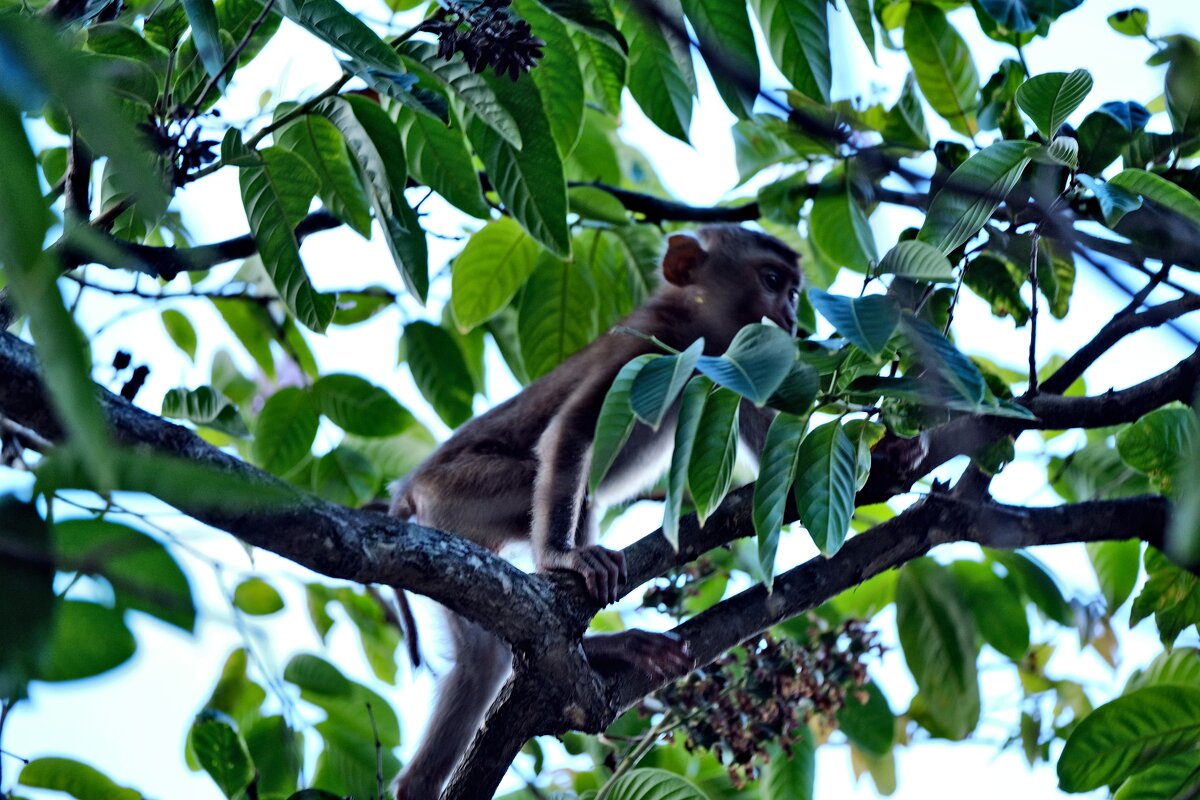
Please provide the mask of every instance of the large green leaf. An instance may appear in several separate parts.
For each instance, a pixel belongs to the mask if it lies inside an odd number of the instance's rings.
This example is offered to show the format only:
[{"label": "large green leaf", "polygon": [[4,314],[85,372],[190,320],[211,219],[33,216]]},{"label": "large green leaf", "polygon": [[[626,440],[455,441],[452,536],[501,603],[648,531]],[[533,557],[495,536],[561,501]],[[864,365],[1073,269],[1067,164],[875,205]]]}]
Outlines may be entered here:
[{"label": "large green leaf", "polygon": [[[95,395],[81,334],[64,306],[56,282],[59,266],[40,252],[50,219],[41,197],[36,165],[19,113],[0,98],[0,195],[0,207],[6,219],[0,227],[0,260],[9,291],[27,315],[54,409],[67,431],[69,441],[83,459],[96,482],[105,488],[111,488],[114,480],[109,439]],[[4,53],[3,23],[0,19],[0,59]]]},{"label": "large green leaf", "polygon": [[539,247],[522,228],[509,217],[502,217],[491,222],[471,236],[463,250],[453,262],[451,278],[452,286],[451,305],[456,323],[463,330],[468,330],[489,319],[506,306],[535,269]]},{"label": "large green leaf", "polygon": [[191,28],[192,38],[206,71],[210,77],[217,78],[221,73],[225,58],[219,34],[219,25],[217,15],[212,0],[183,0],[183,5]]},{"label": "large green leaf", "polygon": [[1048,141],[1055,137],[1059,129],[1073,111],[1078,108],[1093,86],[1093,80],[1088,70],[1078,69],[1070,73],[1047,73],[1030,78],[1016,92],[1016,102],[1032,119],[1044,139]]},{"label": "large green leaf", "polygon": [[764,800],[813,800],[815,793],[815,747],[811,730],[805,725],[800,725],[795,740],[790,743],[790,752],[781,751],[773,752],[764,777],[761,781],[760,797]]},{"label": "large green leaf", "polygon": [[896,588],[897,626],[905,660],[917,684],[929,715],[950,739],[964,739],[978,724],[980,712],[980,694],[976,667],[975,630],[970,613],[964,605],[955,582],[947,571],[931,559],[923,558],[908,563],[901,569]]},{"label": "large green leaf", "polygon": [[1185,136],[1194,136],[1200,132],[1200,60],[1200,42],[1188,36],[1169,37],[1170,62],[1165,79],[1164,94],[1168,114],[1176,133]]},{"label": "large green leaf", "polygon": [[309,453],[316,435],[319,419],[313,401],[307,393],[297,387],[288,387],[278,391],[267,400],[255,424],[252,451],[256,462],[266,470],[277,475],[283,475]]},{"label": "large green leaf", "polygon": [[1141,543],[1136,538],[1125,541],[1117,541],[1090,543],[1086,545],[1088,554],[1097,578],[1101,592],[1105,598],[1107,613],[1112,615],[1128,598],[1136,584],[1140,573],[1141,555]]},{"label": "large green leaf", "polygon": [[1173,650],[1160,653],[1145,669],[1132,675],[1123,693],[1127,693],[1149,686],[1171,685],[1195,688],[1200,685],[1200,649],[1180,647]]},{"label": "large green leaf", "polygon": [[877,268],[878,274],[892,274],[914,280],[933,282],[953,282],[956,278],[951,264],[942,252],[926,242],[915,240],[901,241],[887,253],[880,262]]},{"label": "large green leaf", "polygon": [[795,497],[800,520],[823,555],[832,556],[841,548],[853,513],[858,461],[856,447],[837,419],[814,428],[803,440],[798,451],[795,484]]},{"label": "large green leaf", "polygon": [[597,418],[589,480],[589,492],[594,493],[627,440],[636,421],[630,402],[630,393],[634,382],[641,369],[654,358],[654,354],[645,354],[633,359],[620,370],[607,393]]},{"label": "large green leaf", "polygon": [[1146,548],[1144,558],[1147,580],[1131,607],[1130,624],[1135,625],[1150,614],[1154,615],[1160,639],[1167,646],[1171,646],[1183,630],[1200,623],[1200,578],[1174,565],[1159,551],[1154,548]]},{"label": "large green leaf", "polygon": [[348,433],[371,437],[391,436],[402,432],[412,424],[414,418],[387,391],[358,376],[349,374],[330,374],[322,377],[313,384],[311,391],[312,402],[319,411]]},{"label": "large green leaf", "polygon": [[332,319],[335,303],[335,297],[317,292],[310,282],[301,259],[293,228],[307,212],[309,204],[319,186],[316,175],[300,157],[278,147],[270,147],[258,153],[259,163],[239,168],[239,180],[242,199],[250,229],[265,268],[290,314],[307,327],[322,333]]},{"label": "large green leaf", "polygon": [[681,0],[683,9],[696,35],[700,50],[720,95],[733,113],[742,118],[750,116],[759,88],[759,67],[753,33],[745,3],[722,0]]},{"label": "large green leaf", "polygon": [[393,48],[369,27],[335,0],[278,0],[276,6],[282,14],[337,50],[375,71],[394,73],[403,73],[403,63]]},{"label": "large green leaf", "polygon": [[514,147],[522,147],[522,140],[517,123],[509,112],[500,102],[492,89],[480,74],[473,72],[459,54],[448,60],[437,55],[437,46],[431,43],[414,40],[409,40],[399,47],[400,54],[444,86],[468,109]]},{"label": "large green leaf", "polygon": [[[628,89],[649,119],[663,131],[685,142],[689,141],[693,102],[697,89],[688,42],[649,16],[641,13],[636,3],[628,2],[620,28],[629,44]],[[679,0],[667,0],[659,4],[663,14],[682,29],[683,21]]]},{"label": "large green leaf", "polygon": [[608,795],[608,800],[704,800],[707,796],[685,778],[662,769],[638,768],[625,773],[614,781]]},{"label": "large green leaf", "polygon": [[[832,70],[826,0],[753,0],[753,5],[765,33],[771,54],[783,74],[791,83],[794,88],[810,98],[827,104],[830,100]],[[860,31],[873,33],[868,12],[865,31],[860,23]],[[859,24],[857,15],[854,21]]]},{"label": "large green leaf", "polygon": [[674,440],[674,448],[666,479],[666,496],[664,504],[663,534],[676,550],[678,549],[679,523],[693,446],[706,400],[713,387],[712,383],[701,375],[691,380],[685,388],[680,402]]},{"label": "large green leaf", "polygon": [[[315,114],[304,114],[273,133],[276,143],[300,156],[318,177],[320,184],[319,193],[323,204],[336,216],[364,237],[370,237],[370,207],[362,186],[352,164],[341,134],[328,118]],[[290,104],[280,104],[276,110],[276,120],[295,106]]]},{"label": "large green leaf", "polygon": [[[504,206],[535,240],[551,251],[564,257],[570,253],[570,236],[566,221],[567,209],[566,186],[562,162],[555,148],[536,146],[514,147],[474,114],[468,116],[466,127],[468,136]],[[535,143],[553,141],[553,134],[539,93],[532,81],[513,82],[487,75],[487,81],[504,107],[517,121],[522,141]]]},{"label": "large green leaf", "polygon": [[475,168],[462,131],[457,125],[448,127],[440,121],[421,114],[407,113],[401,116],[400,127],[404,136],[404,147],[410,171],[416,180],[437,192],[458,209],[477,218],[488,219],[489,208],[483,197],[478,175]]},{"label": "large green leaf", "polygon": [[1080,172],[1093,175],[1097,175],[1113,162],[1144,128],[1151,114],[1137,102],[1106,102],[1085,117],[1078,130],[1078,138],[1080,154],[1079,163]]},{"label": "large green leaf", "polygon": [[415,321],[404,327],[403,341],[408,365],[418,389],[446,424],[454,429],[472,417],[473,411],[474,384],[461,349],[446,329],[423,321]]},{"label": "large green leaf", "polygon": [[547,373],[594,339],[598,331],[596,315],[597,303],[595,281],[580,260],[565,261],[550,253],[543,253],[522,289],[518,314],[518,329],[523,364],[529,377],[535,379]]},{"label": "large green leaf", "polygon": [[102,576],[112,585],[117,606],[145,612],[189,632],[194,630],[196,612],[188,579],[176,561],[161,543],[141,532],[120,524],[100,519],[76,519],[57,523],[54,527],[54,546],[64,568]]},{"label": "large green leaf", "polygon": [[846,6],[865,45],[873,60],[878,63],[876,52],[876,37],[874,25],[874,18],[872,12],[872,0],[847,0]]},{"label": "large green leaf", "polygon": [[227,716],[219,712],[207,710],[197,715],[188,734],[188,749],[195,757],[201,767],[213,780],[228,799],[239,798],[255,777],[255,769],[246,743]]},{"label": "large green leaf", "polygon": [[871,295],[855,298],[833,295],[819,289],[809,289],[809,298],[816,310],[832,323],[839,334],[873,357],[879,356],[889,341],[899,322],[900,316],[895,300],[887,295]]},{"label": "large green leaf", "polygon": [[1193,225],[1200,227],[1200,200],[1185,189],[1157,174],[1138,169],[1126,169],[1116,175],[1108,182],[1110,186],[1115,186],[1140,195],[1146,200],[1179,215]]},{"label": "large green leaf", "polygon": [[764,405],[788,376],[796,359],[795,345],[791,336],[772,324],[754,323],[740,329],[725,352],[720,357],[702,356],[697,361],[697,369],[717,383],[729,388],[760,406]]},{"label": "large green leaf", "polygon": [[132,658],[136,650],[137,642],[123,620],[123,611],[88,602],[72,600],[60,600],[57,605],[48,649],[36,675],[36,679],[52,682],[77,680],[98,675],[113,669]]},{"label": "large green leaf", "polygon": [[891,751],[895,738],[895,717],[883,693],[874,681],[869,680],[860,690],[866,694],[865,702],[858,697],[859,691],[851,691],[836,716],[840,728],[854,746],[875,757],[882,757]]},{"label": "large green leaf", "polygon": [[377,104],[363,97],[350,96],[345,99],[332,97],[321,103],[316,110],[327,115],[342,132],[363,176],[363,182],[393,258],[409,291],[421,302],[425,301],[429,284],[427,243],[415,211],[409,205],[404,194],[407,178],[407,164],[398,128],[385,111]]},{"label": "large green leaf", "polygon": [[535,0],[514,0],[514,10],[531,25],[532,33],[544,41],[543,57],[529,75],[543,100],[546,114],[558,151],[564,158],[574,149],[582,128],[584,113],[584,80],[580,64],[580,55],[566,25],[555,16],[547,12]]},{"label": "large green leaf", "polygon": [[970,561],[957,561],[950,565],[951,572],[958,583],[963,597],[974,618],[977,628],[985,641],[1002,654],[1015,661],[1025,656],[1030,647],[1030,631],[1024,602],[1012,583],[1002,580],[994,573],[990,564]]},{"label": "large green leaf", "polygon": [[955,170],[930,204],[926,220],[918,235],[918,240],[928,243],[948,254],[972,237],[981,229],[1015,185],[1038,145],[1028,141],[999,141],[976,153]]},{"label": "large green leaf", "polygon": [[1074,621],[1074,614],[1050,572],[1034,557],[1022,551],[989,551],[989,558],[1000,563],[1029,599],[1049,618],[1063,625],[1072,625]]},{"label": "large green leaf", "polygon": [[1083,792],[1114,784],[1145,768],[1173,755],[1194,751],[1200,738],[1200,688],[1176,686],[1152,686],[1137,690],[1103,705],[1084,718],[1068,737],[1057,767],[1060,789],[1069,792]]},{"label": "large green leaf", "polygon": [[1200,795],[1200,750],[1194,750],[1156,761],[1152,765],[1131,776],[1113,795],[1113,800],[1191,800]]},{"label": "large green leaf", "polygon": [[688,469],[687,485],[696,508],[696,513],[701,525],[720,504],[730,489],[737,454],[739,406],[742,398],[734,391],[718,386],[707,396],[693,443]]},{"label": "large green leaf", "polygon": [[1169,407],[1155,410],[1119,432],[1117,436],[1117,450],[1125,464],[1150,478],[1153,485],[1161,491],[1174,492],[1173,482],[1185,457],[1189,455],[1194,442],[1200,438],[1200,426],[1192,409],[1179,407]]},{"label": "large green leaf", "polygon": [[89,765],[72,759],[57,757],[44,757],[34,759],[22,766],[17,782],[24,787],[44,789],[62,792],[77,800],[142,800],[142,795],[135,790],[118,785],[107,776]]},{"label": "large green leaf", "polygon": [[904,23],[904,49],[912,64],[918,85],[931,106],[958,132],[966,136],[972,136],[978,131],[975,110],[978,104],[979,80],[968,46],[961,36],[947,20],[942,10],[931,4],[919,3],[910,9]]},{"label": "large green leaf", "polygon": [[838,266],[844,266],[859,272],[866,272],[869,264],[878,261],[878,252],[867,214],[855,196],[846,170],[837,170],[822,180],[809,216],[810,233],[813,241],[822,254]]},{"label": "large green leaf", "polygon": [[0,697],[18,699],[26,697],[26,688],[45,649],[51,627],[55,601],[54,586],[55,570],[50,551],[51,543],[49,529],[33,504],[24,502],[11,495],[0,495],[0,517],[5,523],[0,529],[0,546],[7,552],[24,552],[31,555],[28,559],[0,558],[0,605],[11,610],[10,614],[0,615],[0,639],[6,644],[0,652]]},{"label": "large green leaf", "polygon": [[757,547],[759,578],[764,584],[770,586],[774,575],[774,566],[787,498],[796,474],[799,447],[807,425],[807,417],[780,412],[773,420],[768,430],[759,465],[759,477],[754,489],[752,515],[758,543]]},{"label": "large green leaf", "polygon": [[637,417],[656,431],[669,410],[691,377],[704,346],[704,340],[700,338],[679,355],[662,356],[648,363],[639,373],[632,388],[630,397],[631,407]]},{"label": "large green leaf", "polygon": [[[582,65],[584,79],[588,95],[594,97],[607,114],[619,115],[621,95],[625,87],[628,68],[628,54],[623,48],[610,46],[600,39],[584,34],[574,33],[572,37],[579,52],[583,54]],[[585,120],[588,113],[585,107]]]}]

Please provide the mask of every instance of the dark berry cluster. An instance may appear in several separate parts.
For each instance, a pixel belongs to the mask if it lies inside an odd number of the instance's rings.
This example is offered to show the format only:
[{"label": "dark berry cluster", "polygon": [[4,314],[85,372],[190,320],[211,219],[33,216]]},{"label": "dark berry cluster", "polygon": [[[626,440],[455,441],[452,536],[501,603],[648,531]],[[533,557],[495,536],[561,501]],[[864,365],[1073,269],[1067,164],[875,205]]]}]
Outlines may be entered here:
[{"label": "dark berry cluster", "polygon": [[657,579],[643,594],[642,607],[665,613],[677,618],[686,616],[684,602],[688,598],[699,594],[702,582],[717,573],[718,567],[706,556],[698,559],[682,568],[674,570]]},{"label": "dark berry cluster", "polygon": [[857,697],[867,678],[865,659],[882,652],[875,632],[868,630],[861,621],[853,620],[833,629],[812,615],[806,641],[780,639],[767,634],[732,651],[653,696],[657,704],[672,710],[683,722],[674,734],[684,736],[687,749],[706,748],[727,766],[731,780],[740,788],[749,780],[757,780],[761,767],[769,761],[768,747],[775,743],[788,752],[802,726],[816,715],[831,727],[848,694]]},{"label": "dark berry cluster", "polygon": [[532,68],[543,55],[544,41],[533,35],[529,24],[515,15],[509,7],[512,0],[449,0],[444,4],[447,12],[440,18],[427,21],[423,27],[439,37],[438,56],[448,60],[456,53],[462,53],[465,61],[472,71],[479,73],[493,66],[497,75],[506,75],[515,82],[522,73]]}]

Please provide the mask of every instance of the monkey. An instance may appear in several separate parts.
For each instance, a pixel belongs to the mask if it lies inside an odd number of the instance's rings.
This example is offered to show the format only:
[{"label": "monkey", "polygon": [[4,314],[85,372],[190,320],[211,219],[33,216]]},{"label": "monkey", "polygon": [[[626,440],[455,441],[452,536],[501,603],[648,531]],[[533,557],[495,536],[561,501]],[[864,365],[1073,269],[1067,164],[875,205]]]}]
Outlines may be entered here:
[{"label": "monkey", "polygon": [[[603,508],[630,499],[657,480],[668,466],[674,437],[674,413],[656,430],[638,423],[593,497],[585,497],[595,425],[608,390],[621,367],[640,354],[662,352],[650,337],[680,351],[703,337],[705,354],[720,355],[740,328],[766,318],[795,336],[797,304],[802,281],[798,254],[777,238],[734,225],[700,227],[695,235],[671,234],[662,263],[663,282],[649,298],[616,326],[507,401],[466,423],[409,475],[392,485],[392,515],[466,537],[496,552],[508,542],[530,540],[537,570],[561,570],[579,574],[591,596],[602,605],[615,601],[627,576],[623,553],[595,544]],[[393,786],[398,800],[435,799],[467,748],[511,666],[511,653],[502,641],[482,627],[448,612],[454,666],[441,679],[432,716],[417,751]],[[691,667],[687,646],[677,636],[634,630],[612,635],[584,637],[584,652],[593,665],[629,666],[659,676]],[[743,401],[738,438],[754,456],[760,454],[773,413]]]}]

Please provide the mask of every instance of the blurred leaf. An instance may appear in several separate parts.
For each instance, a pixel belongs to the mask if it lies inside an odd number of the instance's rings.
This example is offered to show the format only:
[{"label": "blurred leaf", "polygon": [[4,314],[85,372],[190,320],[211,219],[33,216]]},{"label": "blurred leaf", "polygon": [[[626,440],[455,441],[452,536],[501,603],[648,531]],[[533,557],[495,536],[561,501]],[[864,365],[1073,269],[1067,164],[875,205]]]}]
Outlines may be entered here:
[{"label": "blurred leaf", "polygon": [[810,235],[820,252],[839,266],[844,266],[859,272],[864,272],[879,259],[875,238],[870,226],[868,215],[856,197],[847,170],[836,170],[822,180],[809,216]]},{"label": "blurred leaf", "polygon": [[34,759],[23,766],[17,781],[22,786],[63,792],[78,800],[141,800],[142,795],[135,790],[118,785],[101,772],[82,762],[60,757],[44,757]]},{"label": "blurred leaf", "polygon": [[474,383],[459,346],[445,329],[424,321],[415,321],[404,327],[403,339],[407,362],[415,383],[425,398],[449,427],[457,428],[473,416]]},{"label": "blurred leaf", "polygon": [[1024,602],[1015,587],[1000,578],[994,573],[990,564],[960,560],[950,564],[950,571],[958,583],[963,597],[974,619],[976,627],[986,642],[1006,657],[1015,661],[1025,656],[1030,646],[1030,631]]},{"label": "blurred leaf", "polygon": [[1116,541],[1088,543],[1086,547],[1102,593],[1106,602],[1107,613],[1111,615],[1127,600],[1137,582],[1140,573],[1141,543],[1136,538],[1125,541]]},{"label": "blurred leaf", "polygon": [[804,725],[800,725],[790,747],[790,753],[781,751],[772,753],[770,761],[760,782],[761,797],[765,800],[812,800],[815,796],[815,747],[810,729]]},{"label": "blurred leaf", "polygon": [[186,315],[176,310],[168,309],[161,312],[161,320],[168,335],[178,348],[186,354],[190,360],[195,361],[197,345],[197,335],[194,327]]},{"label": "blurred leaf", "polygon": [[1113,795],[1114,800],[1188,800],[1195,797],[1200,790],[1200,751],[1193,750],[1174,756],[1156,760],[1153,764],[1128,778]]},{"label": "blurred leaf", "polygon": [[384,389],[374,385],[359,376],[348,374],[330,374],[322,377],[313,384],[311,391],[312,401],[320,412],[348,433],[371,437],[390,436],[404,431],[413,421],[411,414],[405,409]]},{"label": "blurred leaf", "polygon": [[854,746],[875,757],[882,757],[892,750],[895,737],[895,718],[883,693],[874,681],[869,680],[861,688],[850,690],[844,703],[837,713],[838,726]]},{"label": "blurred leaf", "polygon": [[1023,592],[1048,618],[1066,626],[1072,626],[1074,622],[1074,614],[1050,572],[1037,560],[1025,551],[1017,550],[1010,551],[996,550],[988,550],[988,557],[1004,566],[1011,578],[1015,580]]},{"label": "blurred leaf", "polygon": [[[745,4],[723,0],[680,0],[698,42],[700,54],[708,65],[710,74],[726,106],[738,117],[746,117],[752,113],[760,82],[759,67],[753,33]],[[767,34],[769,46],[775,44],[777,28],[764,19],[764,30]]]},{"label": "blurred leaf", "polygon": [[77,680],[94,676],[112,670],[132,658],[137,646],[136,640],[124,622],[122,610],[109,608],[90,602],[60,599],[57,603],[48,648],[35,676],[38,680],[52,682]]},{"label": "blurred leaf", "polygon": [[286,387],[273,394],[266,402],[255,423],[252,450],[256,462],[269,472],[278,475],[284,474],[310,453],[317,431],[319,420],[312,398],[304,391],[295,387]]},{"label": "blurred leaf", "polygon": [[218,711],[206,710],[197,715],[188,734],[189,750],[194,753],[200,765],[209,775],[228,799],[239,797],[255,778],[255,769],[246,744],[229,719]]},{"label": "blurred leaf", "polygon": [[8,609],[8,613],[0,614],[0,639],[5,645],[0,651],[0,697],[14,700],[26,697],[26,687],[46,649],[56,604],[53,585],[55,571],[50,554],[51,543],[48,528],[32,503],[25,503],[10,495],[0,495],[0,547],[30,554],[30,559],[20,559],[6,556],[0,559],[0,607]]},{"label": "blurred leaf", "polygon": [[193,390],[182,387],[169,390],[163,397],[162,416],[177,419],[182,419],[221,431],[240,438],[247,437],[249,432],[235,405],[210,386],[200,386]]},{"label": "blurred leaf", "polygon": [[1131,608],[1130,625],[1135,625],[1150,614],[1154,615],[1159,631],[1160,640],[1169,647],[1184,629],[1200,623],[1200,578],[1176,567],[1163,555],[1153,548],[1146,547],[1144,557],[1147,579]]},{"label": "blurred leaf", "polygon": [[244,613],[255,616],[265,616],[273,614],[284,608],[284,601],[275,588],[261,578],[250,578],[241,582],[236,588],[233,595],[233,604]]}]

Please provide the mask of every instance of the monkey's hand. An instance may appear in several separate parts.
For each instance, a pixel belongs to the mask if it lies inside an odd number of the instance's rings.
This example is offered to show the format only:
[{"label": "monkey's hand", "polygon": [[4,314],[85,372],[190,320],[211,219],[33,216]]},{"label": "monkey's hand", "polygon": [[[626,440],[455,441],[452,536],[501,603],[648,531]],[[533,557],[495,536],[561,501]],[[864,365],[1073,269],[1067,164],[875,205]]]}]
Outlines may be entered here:
[{"label": "monkey's hand", "polygon": [[565,570],[574,572],[582,576],[592,597],[605,605],[617,601],[619,588],[627,580],[627,572],[623,553],[595,545],[563,551],[552,550],[540,554],[537,565],[540,570]]},{"label": "monkey's hand", "polygon": [[656,633],[640,630],[630,630],[619,633],[589,636],[584,638],[582,643],[586,656],[594,668],[604,672],[628,666],[646,673],[657,679],[681,675],[695,666],[695,661],[685,640],[673,632]]}]

